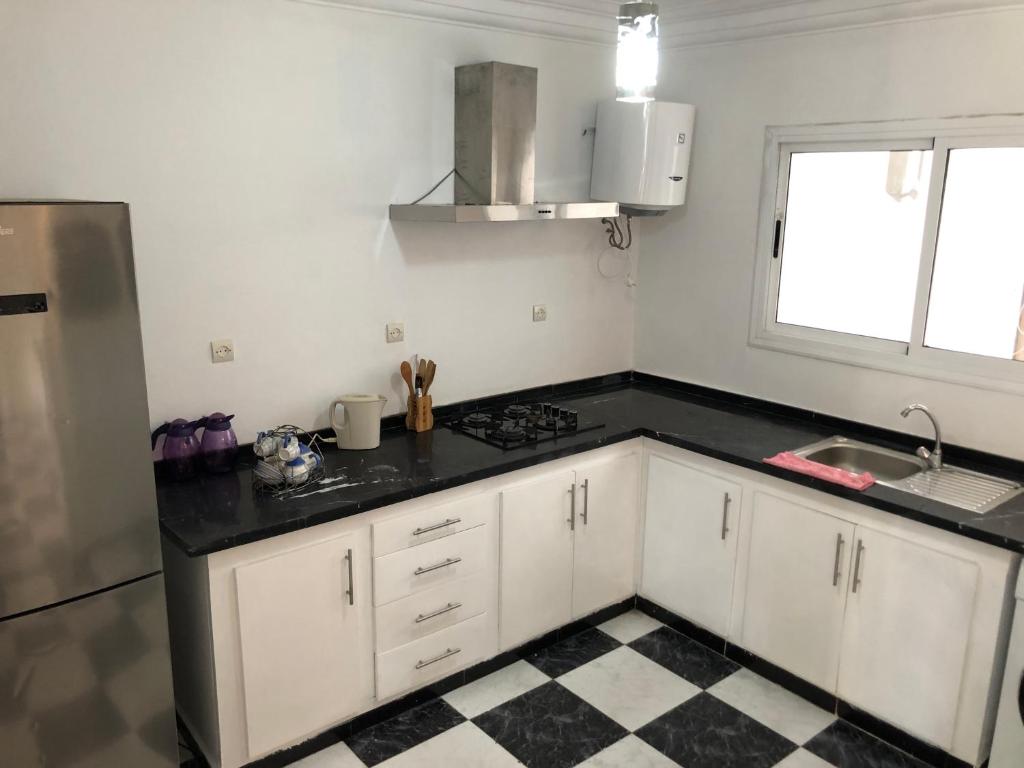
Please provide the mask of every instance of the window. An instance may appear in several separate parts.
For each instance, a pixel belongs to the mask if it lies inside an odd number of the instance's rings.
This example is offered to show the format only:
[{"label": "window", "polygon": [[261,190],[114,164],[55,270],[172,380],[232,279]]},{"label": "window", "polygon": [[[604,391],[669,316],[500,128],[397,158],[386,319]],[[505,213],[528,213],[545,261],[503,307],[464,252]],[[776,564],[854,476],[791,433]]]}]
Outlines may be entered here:
[{"label": "window", "polygon": [[1024,120],[975,119],[866,125],[769,129],[751,343],[758,346],[945,379],[1024,392],[1024,306]]}]

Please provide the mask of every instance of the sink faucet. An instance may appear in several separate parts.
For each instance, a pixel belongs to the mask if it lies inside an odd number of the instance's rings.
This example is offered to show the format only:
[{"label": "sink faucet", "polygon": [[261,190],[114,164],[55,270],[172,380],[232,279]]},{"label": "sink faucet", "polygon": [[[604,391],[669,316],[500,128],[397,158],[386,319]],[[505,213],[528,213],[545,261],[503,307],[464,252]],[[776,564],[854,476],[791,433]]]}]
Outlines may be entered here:
[{"label": "sink faucet", "polygon": [[937,470],[942,468],[942,447],[941,430],[938,422],[927,406],[917,403],[908,406],[901,411],[901,417],[907,418],[912,411],[920,411],[926,415],[932,423],[935,431],[935,443],[934,448],[930,451],[926,448],[922,446],[916,450],[916,455],[927,461],[931,468]]}]

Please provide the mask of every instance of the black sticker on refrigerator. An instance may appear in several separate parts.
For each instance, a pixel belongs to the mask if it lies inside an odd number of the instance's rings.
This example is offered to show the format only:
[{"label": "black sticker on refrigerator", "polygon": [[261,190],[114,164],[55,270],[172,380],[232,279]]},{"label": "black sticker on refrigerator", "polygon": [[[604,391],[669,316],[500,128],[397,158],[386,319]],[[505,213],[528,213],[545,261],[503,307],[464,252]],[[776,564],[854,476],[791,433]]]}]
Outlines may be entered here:
[{"label": "black sticker on refrigerator", "polygon": [[0,295],[0,317],[11,315],[41,313],[49,311],[46,294],[42,293],[32,294]]}]

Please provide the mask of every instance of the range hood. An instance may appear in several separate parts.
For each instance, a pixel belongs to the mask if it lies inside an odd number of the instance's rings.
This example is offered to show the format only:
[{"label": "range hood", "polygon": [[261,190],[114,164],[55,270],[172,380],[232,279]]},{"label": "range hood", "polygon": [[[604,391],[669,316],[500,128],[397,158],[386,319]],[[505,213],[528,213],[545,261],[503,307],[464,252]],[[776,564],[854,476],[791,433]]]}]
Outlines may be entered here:
[{"label": "range hood", "polygon": [[618,204],[614,202],[534,202],[534,183],[537,92],[537,69],[497,62],[456,67],[455,73],[455,136],[454,203],[446,205],[416,204],[390,206],[390,219],[395,220],[446,222],[453,223],[604,218],[618,216]]}]

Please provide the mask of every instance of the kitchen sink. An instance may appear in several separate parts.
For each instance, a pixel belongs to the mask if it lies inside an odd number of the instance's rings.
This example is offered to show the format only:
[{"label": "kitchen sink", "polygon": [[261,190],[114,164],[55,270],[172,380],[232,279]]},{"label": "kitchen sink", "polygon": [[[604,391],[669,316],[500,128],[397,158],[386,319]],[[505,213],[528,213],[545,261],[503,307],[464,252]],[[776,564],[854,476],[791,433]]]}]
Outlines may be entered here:
[{"label": "kitchen sink", "polygon": [[905,479],[928,468],[927,462],[915,456],[854,441],[841,437],[834,437],[795,451],[796,455],[812,461],[843,469],[856,474],[870,472],[879,483],[887,483]]},{"label": "kitchen sink", "polygon": [[927,461],[916,456],[837,436],[804,447],[794,451],[796,455],[809,460],[855,473],[870,472],[878,484],[962,508],[980,514],[987,512],[1024,491],[1021,484],[984,474],[946,465],[938,469],[932,468]]}]

